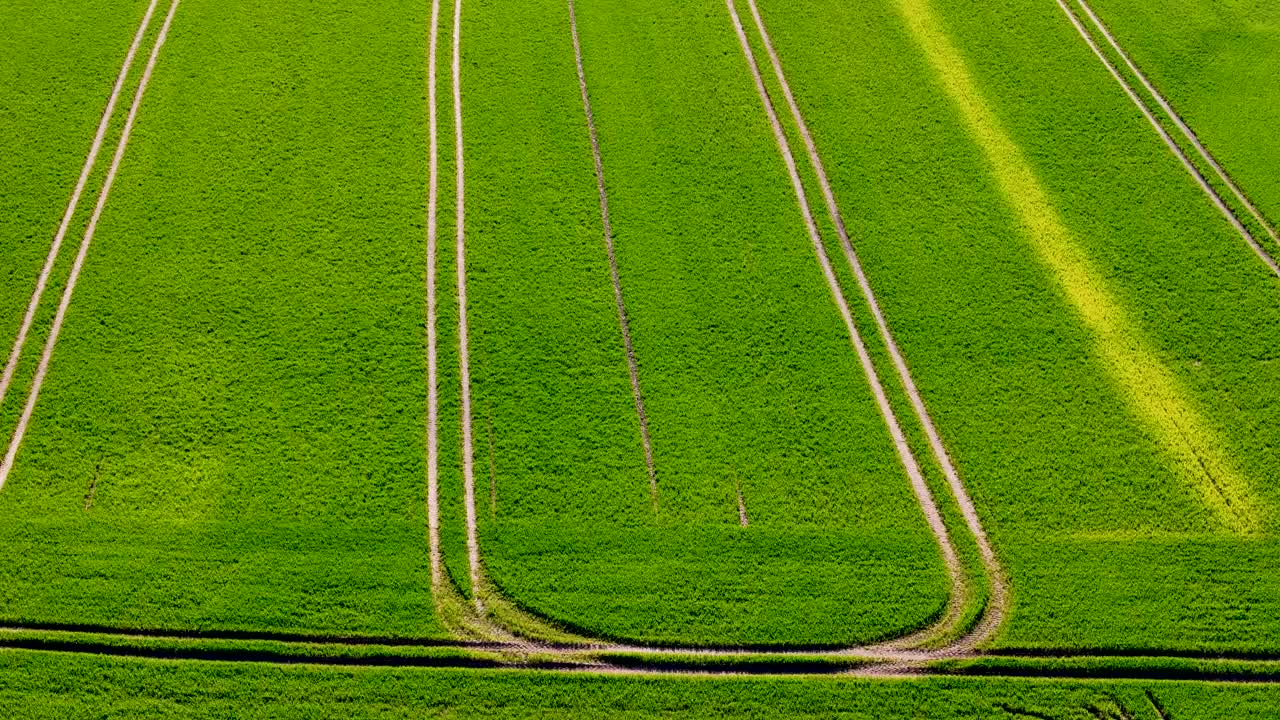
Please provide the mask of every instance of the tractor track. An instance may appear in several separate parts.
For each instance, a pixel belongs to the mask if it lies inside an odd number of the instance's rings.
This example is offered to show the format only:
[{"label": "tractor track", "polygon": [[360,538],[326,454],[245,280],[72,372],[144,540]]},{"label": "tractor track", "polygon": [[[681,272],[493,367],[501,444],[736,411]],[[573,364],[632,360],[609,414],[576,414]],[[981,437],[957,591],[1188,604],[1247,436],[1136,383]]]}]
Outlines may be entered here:
[{"label": "tractor track", "polygon": [[438,227],[437,223],[439,162],[437,102],[437,64],[440,0],[432,0],[428,47],[428,102],[429,162],[425,285],[426,297],[427,413],[426,423],[428,536],[433,597],[437,597],[444,581],[442,554],[440,544],[439,506],[438,399],[436,264]]},{"label": "tractor track", "polygon": [[[965,487],[926,407],[903,355],[899,349],[851,242],[824,166],[806,122],[797,104],[768,31],[755,0],[746,0],[755,24],[796,127],[802,139],[812,169],[819,183],[828,215],[836,230],[847,262],[853,271],[865,302],[874,318],[880,337],[892,360],[900,382],[908,397],[916,418],[926,433],[933,456],[946,478],[954,500],[960,509],[966,525],[979,550],[989,585],[989,596],[980,622],[972,631],[939,652],[955,652],[971,649],[994,635],[1002,623],[1007,610],[1007,592],[1004,572],[982,525],[974,504]],[[913,483],[924,511],[942,546],[945,537],[935,525],[934,516],[945,534],[937,507],[924,481],[913,477]],[[758,71],[753,52],[742,30],[733,0],[726,1],[753,71],[763,103],[768,107],[772,105]],[[966,583],[958,559],[944,547],[943,552],[952,573]],[[781,147],[785,142],[785,135],[774,111],[768,110]],[[793,169],[793,184],[797,184],[797,198],[802,205],[808,205]],[[812,224],[812,211],[806,208],[807,223]],[[912,637],[903,640],[912,642],[926,638]],[[790,155],[790,149],[783,149],[784,155]]]},{"label": "tractor track", "polygon": [[12,382],[27,337],[33,325],[39,305],[66,235],[69,229],[109,128],[119,97],[122,92],[136,55],[152,19],[158,0],[151,0],[137,29],[114,84],[81,171],[41,271],[7,362],[0,377],[0,404],[2,404]]},{"label": "tractor track", "polygon": [[482,573],[480,563],[475,502],[474,449],[471,409],[469,341],[466,286],[465,177],[460,59],[462,0],[454,0],[451,72],[453,103],[455,150],[455,179],[456,279],[458,310],[458,329],[460,384],[460,417],[462,433],[462,453],[468,559],[468,566],[474,608],[482,616],[486,613],[480,591]]},{"label": "tractor track", "polygon": [[[1141,652],[1110,654],[1105,651],[1063,651],[1059,654],[1002,651],[968,652],[944,659],[964,661],[1005,661],[1007,665],[929,667],[929,662],[908,654],[870,653],[840,657],[851,662],[832,662],[818,653],[806,653],[806,659],[785,653],[761,653],[741,649],[709,660],[684,650],[639,650],[609,645],[582,647],[513,643],[437,641],[431,639],[325,636],[263,632],[190,632],[155,630],[49,630],[45,625],[30,629],[9,625],[0,630],[0,650],[26,650],[68,655],[285,666],[431,668],[660,676],[742,676],[848,675],[872,678],[921,677],[953,677],[1140,680],[1169,680],[1280,684],[1279,655],[1257,655],[1219,667],[1171,666],[1164,663],[1189,659],[1222,660],[1217,654]],[[1090,659],[1093,665],[1055,668],[1016,664],[1031,655],[1065,660]],[[248,639],[260,643],[254,647],[200,646],[198,640]],[[1131,663],[1135,656],[1152,662],[1146,666]],[[154,644],[158,640],[175,641],[173,645]],[[443,654],[411,654],[413,650]],[[153,641],[151,645],[135,644],[142,640]]]},{"label": "tractor track", "polygon": [[42,385],[47,373],[56,344],[100,219],[102,215],[129,142],[143,98],[178,7],[180,0],[172,0],[162,26],[155,40],[131,105],[110,166],[108,170],[64,289],[22,413],[11,439],[0,468],[0,489],[12,470],[18,451],[34,412]]},{"label": "tractor track", "polygon": [[[1088,46],[1174,155],[1203,192],[1272,273],[1280,278],[1280,263],[1266,251],[1164,127],[1116,66],[1106,55],[1080,19],[1064,0],[1054,0]],[[1253,204],[1201,143],[1194,133],[1139,69],[1085,0],[1075,0],[1105,39],[1181,133],[1192,145],[1198,154],[1213,170],[1216,175],[1276,243],[1280,244],[1280,237]]]},{"label": "tractor track", "polygon": [[637,361],[633,347],[628,316],[625,306],[616,257],[603,167],[597,131],[587,86],[580,45],[574,0],[568,0],[570,23],[577,73],[593,157],[602,219],[604,239],[611,274],[611,278],[628,367],[631,387],[638,417],[650,487],[651,501],[656,513],[658,507],[658,488],[648,422],[639,380]]},{"label": "tractor track", "polygon": [[726,6],[787,170],[815,254],[854,347],[882,418],[890,433],[901,464],[907,474],[922,511],[941,551],[952,585],[947,609],[938,623],[908,637],[922,640],[933,634],[935,629],[948,629],[959,620],[969,589],[964,577],[964,571],[940,512],[891,405],[870,355],[852,317],[852,312],[841,288],[820,234],[789,143],[765,84],[754,54],[733,0],[726,0]]},{"label": "tractor track", "polygon": [[[936,503],[888,399],[887,394],[856,325],[820,235],[790,146],[769,96],[733,0],[725,2],[770,121],[819,262],[902,463],[927,522],[938,543],[952,585],[943,614],[926,627],[891,640],[867,646],[820,649],[818,654],[844,658],[858,657],[915,665],[964,655],[993,634],[1005,616],[1003,576],[967,494],[936,433],[849,242],[824,171],[753,0],[747,0],[793,114],[804,135],[809,158],[819,176],[831,215],[838,225],[845,254],[856,273],[917,414],[929,435],[931,444],[940,465],[947,469],[951,488],[980,549],[991,585],[987,606],[974,628],[938,649],[915,649],[956,633],[973,590]],[[457,247],[464,487],[468,559],[474,609],[482,622],[496,621],[501,631],[520,634],[515,627],[505,627],[486,610],[485,595],[505,603],[485,579],[476,532],[476,517],[471,430],[466,301],[463,136],[459,70],[461,2],[454,6],[453,76],[457,198]],[[740,650],[722,647],[666,648],[580,637],[581,644],[564,646],[542,642],[560,628],[533,614],[515,607],[529,629],[524,632],[532,646],[551,654],[579,653],[583,647],[630,653],[675,652],[708,658],[732,656]],[[589,124],[594,131],[586,89],[573,4],[568,0],[579,80]],[[602,210],[608,231],[598,140],[592,132],[598,186],[602,192]],[[813,654],[813,650],[776,651],[784,655]]]}]

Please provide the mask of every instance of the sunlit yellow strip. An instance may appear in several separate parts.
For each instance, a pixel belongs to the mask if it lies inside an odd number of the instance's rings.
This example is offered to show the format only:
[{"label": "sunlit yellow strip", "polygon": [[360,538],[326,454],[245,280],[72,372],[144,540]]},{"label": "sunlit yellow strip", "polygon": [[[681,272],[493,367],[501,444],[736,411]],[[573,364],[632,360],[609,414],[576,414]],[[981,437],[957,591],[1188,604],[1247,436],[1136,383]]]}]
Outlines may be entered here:
[{"label": "sunlit yellow strip", "polygon": [[1251,496],[1247,481],[1233,468],[1224,451],[1224,442],[1185,396],[1174,376],[1144,344],[1144,340],[1083,250],[1070,235],[1031,168],[980,93],[960,53],[943,32],[927,0],[896,0],[900,13],[987,158],[1006,202],[1015,210],[1026,235],[1043,263],[1050,268],[1063,293],[1094,335],[1096,351],[1114,382],[1122,388],[1132,407],[1202,497],[1206,505],[1224,526],[1242,535],[1257,532],[1261,525],[1260,512]]}]

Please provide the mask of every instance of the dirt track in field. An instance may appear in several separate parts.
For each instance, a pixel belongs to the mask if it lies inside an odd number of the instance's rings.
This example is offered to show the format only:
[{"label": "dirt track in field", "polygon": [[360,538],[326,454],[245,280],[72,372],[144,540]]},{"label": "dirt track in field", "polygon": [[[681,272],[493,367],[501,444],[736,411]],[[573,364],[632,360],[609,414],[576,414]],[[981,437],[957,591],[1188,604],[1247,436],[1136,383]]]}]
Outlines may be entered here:
[{"label": "dirt track in field", "polygon": [[[1006,610],[1007,597],[1003,570],[982,526],[974,505],[939,435],[903,356],[898,347],[851,242],[823,164],[805,120],[796,102],[755,0],[746,0],[795,124],[803,140],[811,166],[818,180],[829,216],[837,231],[847,262],[853,270],[865,301],[871,311],[882,339],[891,357],[901,383],[907,394],[917,419],[925,430],[934,458],[943,471],[954,499],[960,509],[968,529],[978,547],[989,583],[989,595],[982,619],[973,631],[949,646],[950,651],[971,648],[992,636],[1002,623]],[[925,497],[932,506],[932,498],[917,490],[932,528],[938,512],[936,506],[925,507]],[[953,552],[949,555],[943,550],[954,577],[964,573]],[[732,0],[727,1],[737,23]],[[744,51],[750,53],[750,47],[744,43]]]},{"label": "dirt track in field", "polygon": [[1215,172],[1219,178],[1232,192],[1237,199],[1248,211],[1275,243],[1280,244],[1280,235],[1224,170],[1213,155],[1203,145],[1197,136],[1133,61],[1086,0],[1076,0],[1079,5],[1108,42],[1180,131]]},{"label": "dirt track in field", "polygon": [[430,17],[428,71],[429,157],[426,269],[426,301],[427,389],[427,500],[431,577],[433,596],[438,598],[444,579],[439,527],[438,385],[437,369],[437,317],[436,280],[438,181],[439,169],[437,99],[437,61],[440,0],[433,0]]},{"label": "dirt track in field", "polygon": [[574,0],[569,0],[568,4],[572,37],[579,85],[592,148],[603,226],[604,241],[610,268],[611,278],[628,367],[631,387],[638,417],[653,506],[656,512],[658,505],[658,489],[648,423],[638,376],[638,369],[630,331],[629,322],[622,293],[616,257],[600,148],[586,81],[579,38]]},{"label": "dirt track in field", "polygon": [[[923,630],[897,640],[866,647],[854,647],[817,653],[867,659],[881,662],[914,664],[963,655],[996,631],[1004,615],[1003,578],[966,493],[952,467],[886,325],[845,234],[826,176],[786,82],[753,0],[747,0],[795,117],[804,134],[807,148],[821,182],[848,257],[858,276],[913,402],[942,465],[950,470],[952,489],[983,554],[993,584],[985,613],[973,631],[937,650],[915,649],[955,632],[973,590],[934,499],[893,410],[868,351],[857,328],[819,232],[792,151],[767,90],[733,0],[725,1],[787,169],[816,255],[866,375],[878,407],[894,441],[894,445],[928,523],[937,540],[953,586],[941,619]],[[488,615],[478,593],[482,580],[479,549],[475,536],[475,499],[472,461],[465,289],[465,230],[464,226],[461,95],[458,76],[460,5],[455,6],[454,79],[458,198],[458,286],[465,500],[468,530],[468,550],[475,608],[483,619]],[[611,239],[598,144],[585,83],[573,3],[569,0],[576,63],[592,140],[607,240]],[[666,649],[632,644],[594,643],[581,647],[614,652],[673,653],[729,657],[742,651],[730,648]],[[581,653],[582,649],[546,643],[537,645],[539,652],[565,656]],[[621,295],[614,264],[615,293],[621,310]]]},{"label": "dirt track in field", "polygon": [[114,84],[76,185],[70,198],[42,269],[0,380],[0,404],[2,404],[13,378],[27,337],[34,322],[35,316],[52,271],[84,190],[94,167],[117,103],[137,53],[159,0],[151,0],[136,32]]},{"label": "dirt track in field", "polygon": [[160,31],[155,41],[131,105],[110,166],[72,267],[34,377],[25,406],[0,467],[0,489],[4,485],[15,461],[18,450],[28,427],[62,327],[77,283],[99,222],[127,147],[145,91],[153,73],[161,49],[166,39],[180,0],[173,0]]},{"label": "dirt track in field", "polygon": [[455,0],[454,10],[451,76],[453,88],[455,135],[456,212],[455,218],[456,236],[456,252],[460,380],[460,403],[467,546],[470,578],[475,609],[483,615],[484,607],[478,590],[481,582],[481,573],[476,522],[473,436],[469,365],[469,344],[466,291],[465,180],[460,71],[461,16],[462,0]]},{"label": "dirt track in field", "polygon": [[[1102,50],[1076,15],[1063,0],[1056,0],[1057,4],[1093,52],[1120,86],[1132,103],[1136,106],[1205,194],[1273,274],[1280,278],[1280,265],[1258,242],[1165,129],[1150,109]],[[1085,0],[1076,0],[1095,26],[1189,142],[1193,145],[1197,152],[1273,240],[1280,244],[1280,238],[1255,207],[1199,141],[1197,137],[1133,62]]]},{"label": "dirt track in field", "polygon": [[[937,541],[951,579],[952,589],[947,611],[933,626],[893,643],[894,647],[905,647],[925,642],[952,629],[956,624],[972,591],[936,502],[911,451],[869,355],[852,319],[852,315],[834,272],[813,217],[813,212],[797,170],[793,154],[766,87],[733,0],[725,1],[785,162],[812,241],[832,293],[843,316],[884,420],[890,431],[923,513]],[[892,357],[918,417],[928,433],[940,466],[947,470],[949,480],[956,474],[939,441],[899,352],[894,342],[850,244],[824,170],[802,116],[796,104],[767,31],[754,0],[747,0],[752,16],[794,120],[803,138],[811,165],[819,181],[832,220],[836,227],[847,259],[854,270],[864,295],[875,317],[883,340]],[[981,546],[985,539],[975,517],[970,529],[979,528],[975,535]],[[999,615],[994,608],[987,613]]]}]

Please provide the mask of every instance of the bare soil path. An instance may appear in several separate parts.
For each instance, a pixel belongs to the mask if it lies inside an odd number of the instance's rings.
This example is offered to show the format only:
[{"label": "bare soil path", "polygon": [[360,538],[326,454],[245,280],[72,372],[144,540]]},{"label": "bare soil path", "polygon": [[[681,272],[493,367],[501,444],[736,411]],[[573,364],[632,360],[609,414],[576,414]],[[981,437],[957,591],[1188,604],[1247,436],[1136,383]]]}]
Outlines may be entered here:
[{"label": "bare soil path", "polygon": [[21,416],[12,437],[0,468],[0,489],[4,485],[16,459],[17,453],[34,412],[45,377],[79,277],[127,147],[143,98],[180,1],[172,0],[161,29],[156,38],[130,108],[110,166],[99,194],[65,287]]},{"label": "bare soil path", "polygon": [[940,512],[891,405],[873,362],[853,319],[851,311],[830,261],[825,245],[821,237],[789,143],[770,97],[733,0],[726,0],[727,7],[788,172],[815,253],[863,369],[882,418],[889,430],[900,461],[910,480],[914,493],[940,548],[952,585],[948,609],[938,625],[949,626],[958,620],[969,592],[964,571]]},{"label": "bare soil path", "polygon": [[36,313],[61,248],[99,154],[120,96],[138,50],[151,21],[158,0],[151,0],[136,32],[114,84],[77,182],[66,208],[39,276],[21,325],[0,379],[0,404],[2,404],[13,379],[25,342],[34,322]]},{"label": "bare soil path", "polygon": [[[1007,593],[1003,569],[988,539],[973,502],[965,487],[926,407],[905,360],[895,340],[850,240],[824,166],[806,122],[797,104],[755,0],[746,0],[792,116],[803,140],[811,166],[818,180],[829,216],[836,229],[847,261],[853,271],[917,418],[925,431],[935,459],[944,472],[954,499],[980,552],[989,584],[989,595],[982,619],[975,629],[950,648],[973,647],[992,636],[1002,623],[1006,611]],[[924,487],[916,492],[932,528],[938,513],[922,477],[911,481]],[[953,573],[963,577],[963,570],[953,550],[949,553],[944,549],[944,556]],[[752,51],[742,35],[732,0],[727,0],[747,53]],[[775,114],[771,113],[776,135],[781,133]],[[766,103],[770,103],[758,77],[757,82]],[[944,538],[934,529],[941,545]]]},{"label": "bare soil path", "polygon": [[1280,235],[1224,170],[1213,155],[1203,145],[1197,136],[1161,93],[1154,86],[1132,60],[1086,0],[1077,0],[1078,4],[1134,75],[1205,161],[1275,243],[1280,244]]},{"label": "bare soil path", "polygon": [[603,167],[598,138],[584,71],[574,0],[569,0],[568,5],[577,72],[585,115],[592,148],[603,226],[604,240],[609,263],[616,306],[628,364],[629,376],[639,423],[654,510],[658,509],[658,489],[648,423],[638,375],[637,362],[632,342],[629,323],[622,292],[614,246]]},{"label": "bare soil path", "polygon": [[[1064,0],[1056,0],[1057,4],[1096,56],[1151,125],[1205,194],[1241,236],[1259,258],[1276,276],[1280,278],[1280,265],[1258,242],[1161,124],[1154,114],[1099,46],[1081,21]],[[1280,244],[1280,238],[1253,204],[1230,178],[1181,118],[1132,61],[1085,0],[1075,0],[1106,40],[1174,124],[1193,146],[1197,152],[1273,240]]]},{"label": "bare soil path", "polygon": [[438,165],[437,70],[440,0],[432,0],[428,49],[428,91],[429,163],[427,225],[426,272],[427,416],[426,440],[427,444],[427,499],[430,561],[433,598],[438,597],[444,579],[439,526],[439,488],[437,341],[436,259],[437,249]]}]

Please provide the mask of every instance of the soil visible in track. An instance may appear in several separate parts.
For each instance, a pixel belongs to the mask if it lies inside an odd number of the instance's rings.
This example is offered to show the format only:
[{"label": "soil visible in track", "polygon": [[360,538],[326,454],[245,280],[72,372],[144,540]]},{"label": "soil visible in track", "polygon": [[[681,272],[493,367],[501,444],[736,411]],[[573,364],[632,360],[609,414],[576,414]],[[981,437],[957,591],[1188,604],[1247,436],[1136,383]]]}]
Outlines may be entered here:
[{"label": "soil visible in track", "polygon": [[151,0],[136,32],[114,84],[76,185],[70,198],[42,269],[10,354],[0,379],[0,404],[4,400],[13,378],[27,337],[33,324],[37,310],[63,243],[99,154],[120,96],[139,48],[152,19],[158,0]]},{"label": "soil visible in track", "polygon": [[25,406],[0,467],[0,489],[4,485],[16,459],[17,453],[35,409],[40,391],[45,377],[79,277],[131,136],[142,100],[169,31],[180,0],[173,0],[160,31],[155,41],[131,105],[111,163],[72,267],[34,377]]},{"label": "soil visible in track", "polygon": [[[1058,5],[1095,55],[1121,87],[1129,99],[1139,110],[1204,193],[1261,260],[1276,276],[1280,278],[1280,264],[1262,247],[1182,149],[1161,124],[1152,111],[1097,44],[1082,22],[1063,0],[1056,0]],[[1194,147],[1196,151],[1273,240],[1280,244],[1280,239],[1253,204],[1230,178],[1181,118],[1132,61],[1085,0],[1076,0],[1098,30],[1154,99],[1167,116]]]}]

